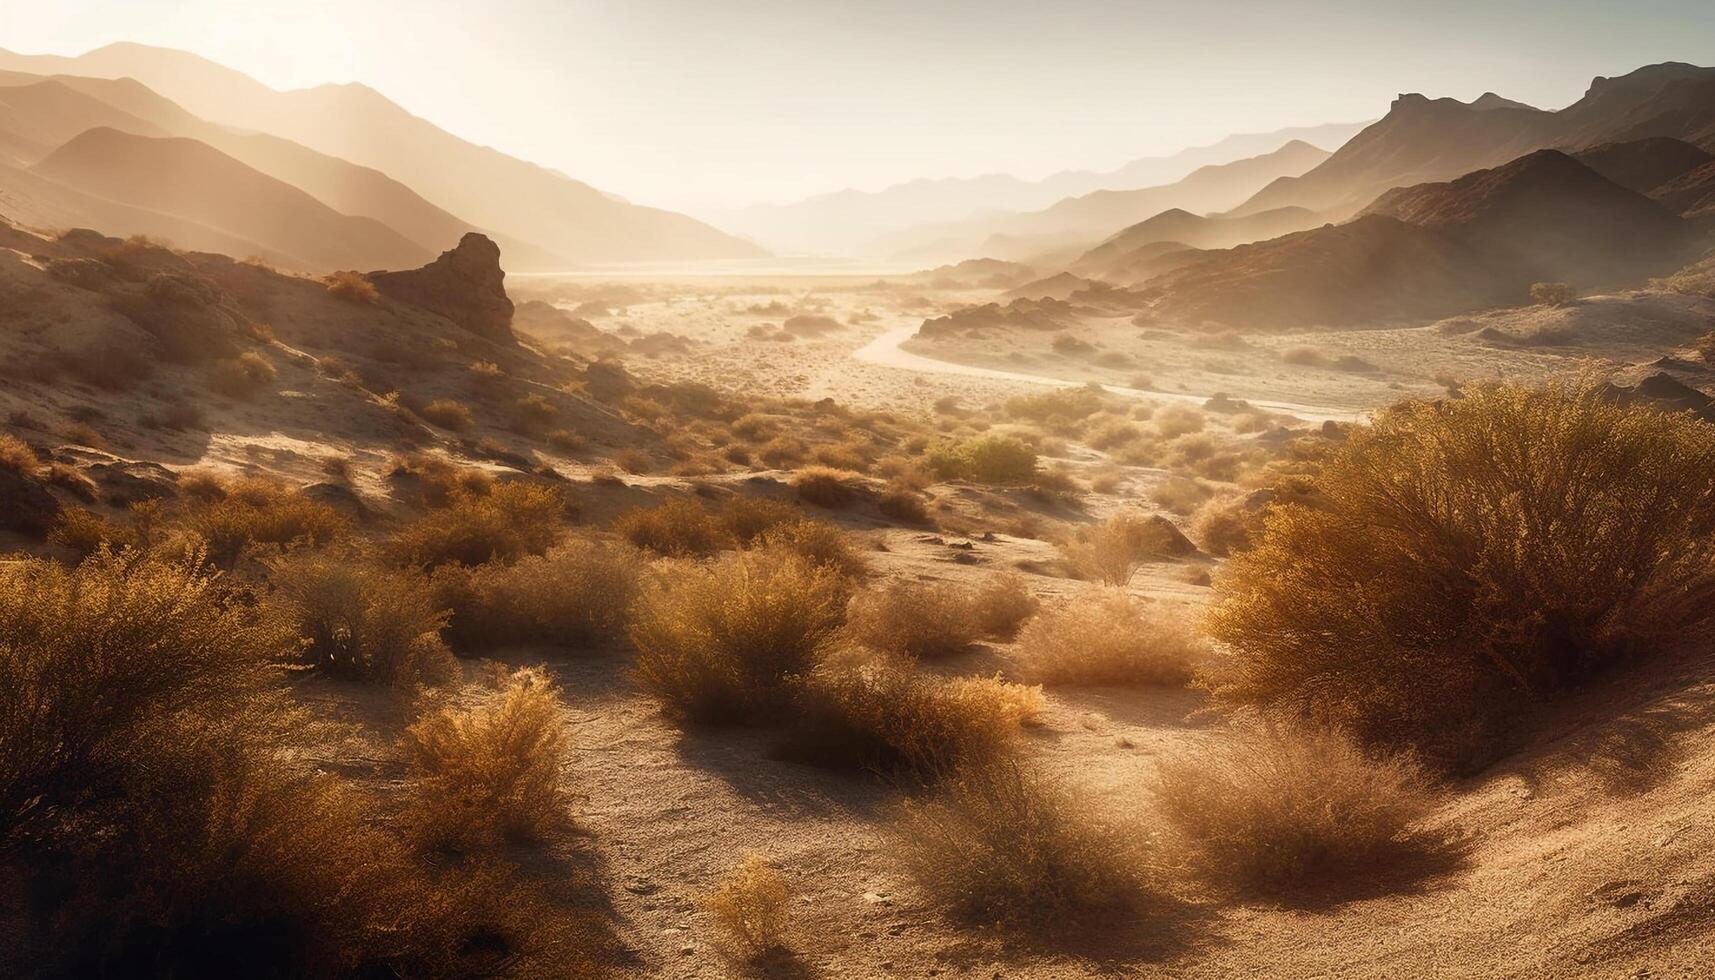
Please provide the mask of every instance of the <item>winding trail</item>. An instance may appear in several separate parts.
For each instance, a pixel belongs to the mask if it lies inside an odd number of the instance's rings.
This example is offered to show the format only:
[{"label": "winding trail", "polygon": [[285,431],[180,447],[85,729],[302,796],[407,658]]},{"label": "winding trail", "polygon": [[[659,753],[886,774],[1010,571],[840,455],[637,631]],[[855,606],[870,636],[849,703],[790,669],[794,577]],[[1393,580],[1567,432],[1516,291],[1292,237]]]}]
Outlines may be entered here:
[{"label": "winding trail", "polygon": [[[1082,387],[1084,382],[945,361],[909,352],[901,346],[918,332],[916,326],[908,325],[887,330],[853,353],[852,357],[862,362],[911,371],[983,378],[1065,388]],[[1316,423],[1327,421],[1350,422],[1365,420],[1370,412],[1296,403],[1245,399],[1248,403],[1265,411],[1288,414]],[[1140,389],[1103,383],[1102,388],[1111,393],[1129,397],[1183,402],[1200,406],[1213,395]]]}]

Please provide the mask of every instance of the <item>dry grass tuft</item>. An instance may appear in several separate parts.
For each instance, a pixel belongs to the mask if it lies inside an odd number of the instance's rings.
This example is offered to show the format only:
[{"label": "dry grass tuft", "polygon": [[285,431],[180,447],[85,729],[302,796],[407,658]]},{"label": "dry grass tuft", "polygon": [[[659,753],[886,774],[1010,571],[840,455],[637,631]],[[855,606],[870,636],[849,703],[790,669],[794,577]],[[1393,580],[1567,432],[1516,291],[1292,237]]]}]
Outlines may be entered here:
[{"label": "dry grass tuft", "polygon": [[638,652],[636,673],[672,716],[692,722],[734,722],[764,719],[784,711],[791,679],[807,674],[821,658],[837,630],[846,596],[843,580],[833,571],[789,552],[767,549],[736,554],[708,567],[685,566],[666,570],[645,587],[635,607],[630,633]]},{"label": "dry grass tuft", "polygon": [[854,595],[847,613],[846,633],[854,642],[880,652],[919,658],[945,657],[964,652],[982,635],[969,590],[949,583],[926,584],[895,578],[884,586]]},{"label": "dry grass tuft", "polygon": [[1610,402],[1599,383],[1589,379],[1537,388],[1509,385],[1472,388],[1458,401],[1396,405],[1353,434],[1320,469],[1316,506],[1275,505],[1258,545],[1232,559],[1220,580],[1211,631],[1233,651],[1208,681],[1217,698],[1229,704],[1272,706],[1333,723],[1371,745],[1404,745],[1439,763],[1467,768],[1491,759],[1505,744],[1498,736],[1524,702],[1585,683],[1604,669],[1643,658],[1715,618],[1715,500],[1704,489],[1715,466],[1715,427],[1687,416]]},{"label": "dry grass tuft", "polygon": [[542,667],[513,671],[471,705],[432,708],[407,729],[401,744],[412,770],[408,819],[415,837],[428,846],[470,850],[496,846],[510,840],[539,838],[566,821],[562,763],[570,739],[558,691]]},{"label": "dry grass tuft", "polygon": [[756,960],[783,946],[790,917],[791,890],[785,879],[773,865],[759,855],[750,853],[740,864],[724,875],[715,890],[702,899],[701,904],[714,918],[717,924],[749,959]]},{"label": "dry grass tuft", "polygon": [[814,466],[799,471],[791,481],[799,499],[816,506],[832,509],[841,509],[850,506],[856,497],[850,482],[860,479],[859,475],[848,470],[839,470],[824,466]]},{"label": "dry grass tuft", "polygon": [[372,305],[379,302],[380,295],[377,289],[364,274],[354,271],[340,271],[327,276],[324,280],[329,294],[343,301],[364,305]]},{"label": "dry grass tuft", "polygon": [[1021,626],[1039,610],[1041,603],[1029,589],[1023,578],[1016,573],[1009,572],[993,576],[970,597],[972,616],[981,635],[994,639],[1007,640],[1016,636]]},{"label": "dry grass tuft", "polygon": [[382,681],[403,689],[446,684],[458,678],[458,667],[440,636],[447,614],[436,606],[427,578],[417,571],[387,567],[352,555],[323,552],[298,552],[270,562],[274,604],[302,641],[305,662],[339,676]]},{"label": "dry grass tuft", "polygon": [[474,426],[474,417],[469,407],[454,399],[437,399],[430,402],[417,412],[423,419],[440,428],[455,432],[466,432]]},{"label": "dry grass tuft", "polygon": [[1207,659],[1211,650],[1185,614],[1162,609],[1116,590],[1092,590],[1038,613],[1019,633],[1017,653],[1021,670],[1032,679],[1048,685],[1181,685],[1188,681],[1199,664]]},{"label": "dry grass tuft", "polygon": [[732,545],[733,540],[722,520],[711,514],[698,501],[682,498],[670,500],[651,509],[638,508],[622,515],[613,522],[613,530],[636,547],[673,557],[708,556]]},{"label": "dry grass tuft", "polygon": [[526,557],[511,565],[487,564],[473,569],[455,565],[439,568],[433,577],[438,604],[452,610],[446,636],[456,649],[473,651],[514,644],[544,644],[575,648],[616,641],[624,637],[630,605],[636,594],[643,568],[641,557],[627,547],[575,536],[539,556]]},{"label": "dry grass tuft", "polygon": [[559,488],[523,482],[497,484],[488,493],[479,495],[455,489],[446,508],[428,513],[406,525],[394,535],[391,545],[396,556],[412,565],[435,567],[453,562],[473,566],[492,561],[507,562],[546,551],[561,535],[566,505]]},{"label": "dry grass tuft", "polygon": [[867,663],[826,665],[809,674],[796,693],[796,721],[787,750],[796,758],[827,766],[865,769],[931,781],[941,777],[963,762],[987,758],[1007,750],[1033,705],[1027,690],[992,682],[956,684],[918,670],[908,662],[888,657]]},{"label": "dry grass tuft", "polygon": [[176,522],[206,540],[210,558],[225,565],[234,562],[245,549],[255,545],[324,545],[339,539],[349,531],[350,522],[329,506],[283,486],[260,479],[243,479],[226,482],[211,477],[208,492],[189,495]]},{"label": "dry grass tuft", "polygon": [[1134,513],[1120,512],[1097,524],[1080,528],[1076,537],[1061,547],[1068,559],[1080,573],[1108,585],[1123,586],[1129,582],[1139,566],[1148,560],[1179,556],[1185,549],[1181,536],[1162,518],[1153,518]]},{"label": "dry grass tuft", "polygon": [[1258,728],[1239,731],[1212,746],[1161,762],[1155,794],[1159,813],[1190,850],[1206,875],[1247,890],[1274,892],[1314,891],[1343,887],[1408,862],[1431,844],[1412,830],[1430,811],[1434,802],[1420,766],[1399,755],[1372,762],[1351,740],[1331,732]]},{"label": "dry grass tuft", "polygon": [[846,579],[859,578],[866,574],[869,565],[853,542],[852,536],[842,529],[828,522],[805,518],[771,528],[761,536],[761,545],[797,553],[817,566],[830,568]]},{"label": "dry grass tuft", "polygon": [[903,803],[894,833],[907,868],[921,891],[958,918],[975,925],[1006,927],[1044,938],[1098,932],[1143,919],[1166,906],[1142,834],[1106,820],[1089,801],[1004,756],[983,764],[965,766],[928,798]]}]

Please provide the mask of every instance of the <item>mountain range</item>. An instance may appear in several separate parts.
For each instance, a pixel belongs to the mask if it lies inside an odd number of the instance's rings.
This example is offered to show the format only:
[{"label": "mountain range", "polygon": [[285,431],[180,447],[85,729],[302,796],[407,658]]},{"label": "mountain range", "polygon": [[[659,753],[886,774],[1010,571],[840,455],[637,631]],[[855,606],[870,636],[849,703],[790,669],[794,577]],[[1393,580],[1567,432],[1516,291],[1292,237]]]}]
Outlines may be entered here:
[{"label": "mountain range", "polygon": [[976,215],[960,222],[914,228],[878,242],[877,247],[885,254],[940,260],[976,256],[1043,264],[1074,256],[1129,225],[1171,209],[1200,212],[1225,210],[1240,204],[1257,191],[1283,175],[1303,173],[1329,157],[1328,152],[1301,140],[1292,140],[1270,152],[1222,164],[1206,165],[1172,184],[1123,190],[1101,190],[1062,200],[1046,208],[1031,212]]},{"label": "mountain range", "polygon": [[1323,147],[1338,147],[1367,124],[1341,123],[1230,136],[1215,143],[1167,155],[1139,158],[1111,171],[1065,171],[1033,182],[1002,173],[965,178],[923,179],[896,184],[877,191],[841,190],[782,205],[761,205],[702,213],[711,223],[786,253],[868,255],[902,250],[895,242],[912,238],[911,229],[955,224],[980,214],[1024,213],[1046,209],[1059,202],[1104,190],[1126,190],[1174,184],[1202,168],[1270,154],[1295,141]]},{"label": "mountain range", "polygon": [[1205,254],[1196,261],[1151,277],[1141,288],[1152,315],[1161,321],[1188,324],[1209,322],[1260,329],[1358,325],[1439,318],[1484,307],[1526,303],[1533,282],[1562,281],[1584,290],[1634,285],[1651,276],[1668,274],[1693,258],[1704,237],[1696,225],[1643,194],[1614,182],[1569,154],[1541,149],[1494,168],[1471,172],[1451,181],[1426,183],[1386,191],[1352,220]]},{"label": "mountain range", "polygon": [[[377,221],[419,249],[411,258],[431,256],[469,230],[487,231],[503,246],[514,269],[557,269],[590,262],[725,259],[762,255],[762,249],[684,215],[630,203],[547,169],[459,139],[361,85],[329,85],[283,93],[193,54],[133,44],[116,44],[76,57],[22,55],[0,51],[0,207],[17,221],[98,224],[106,231],[159,235],[193,248],[233,240],[252,246],[251,252],[299,269],[326,270],[330,245],[307,249],[302,241],[253,241],[257,227],[289,227],[287,215],[235,214],[211,202],[193,214],[171,210],[159,192],[146,201],[108,195],[118,189],[150,184],[158,192],[163,174],[131,171],[161,162],[162,156],[83,159],[79,166],[32,169],[68,142],[95,128],[152,139],[172,137],[194,141],[217,155],[197,153],[180,144],[171,149],[185,163],[218,168],[225,179],[261,188],[259,177],[290,185],[340,215]],[[391,240],[354,263],[358,268],[397,265],[407,255]],[[383,243],[389,236],[371,232],[350,243],[359,250]],[[287,198],[271,193],[265,203],[281,205]],[[149,143],[126,142],[129,149],[151,148]],[[240,177],[232,164],[254,172]]]},{"label": "mountain range", "polygon": [[1580,100],[1560,110],[1540,110],[1490,93],[1470,103],[1415,94],[1399,95],[1386,115],[1335,151],[1327,160],[1300,176],[1282,177],[1234,210],[1241,215],[1284,206],[1307,207],[1336,219],[1351,216],[1389,188],[1451,179],[1475,170],[1493,167],[1542,148],[1582,149],[1605,143],[1669,137],[1715,151],[1715,70],[1676,62],[1642,67],[1621,77],[1597,77]]}]

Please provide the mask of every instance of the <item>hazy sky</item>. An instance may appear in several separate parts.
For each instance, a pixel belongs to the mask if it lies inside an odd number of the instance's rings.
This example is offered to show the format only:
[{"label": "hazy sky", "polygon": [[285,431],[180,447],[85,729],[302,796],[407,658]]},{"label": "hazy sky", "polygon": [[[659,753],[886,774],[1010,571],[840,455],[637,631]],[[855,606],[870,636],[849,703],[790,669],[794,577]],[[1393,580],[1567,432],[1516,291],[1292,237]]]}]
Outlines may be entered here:
[{"label": "hazy sky", "polygon": [[359,80],[459,135],[553,167],[638,201],[682,208],[780,201],[846,186],[873,188],[914,177],[1009,172],[1033,178],[1061,169],[1099,169],[1238,132],[1378,117],[1397,91],[1472,98],[1486,89],[1549,108],[1577,99],[1592,77],[1669,59],[1715,65],[1715,1],[1697,0],[1509,2],[1502,0],[1262,2],[1258,0],[1039,0],[299,0],[0,0],[0,47],[31,53],[74,54],[112,41],[131,40],[193,50],[281,88]]}]

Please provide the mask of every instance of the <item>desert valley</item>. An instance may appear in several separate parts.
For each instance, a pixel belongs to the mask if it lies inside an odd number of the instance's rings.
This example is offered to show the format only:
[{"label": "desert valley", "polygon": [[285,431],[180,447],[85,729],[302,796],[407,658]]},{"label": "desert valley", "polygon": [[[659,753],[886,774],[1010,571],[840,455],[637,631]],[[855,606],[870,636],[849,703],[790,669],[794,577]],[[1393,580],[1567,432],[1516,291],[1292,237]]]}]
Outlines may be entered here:
[{"label": "desert valley", "polygon": [[1285,126],[1045,177],[931,178],[746,206],[655,208],[455,134],[361,83],[280,89],[188,51],[121,41],[77,55],[0,52],[0,974],[23,977],[1715,977],[1715,69],[1677,62],[1619,66],[1566,105],[1384,93],[1364,120]]}]

